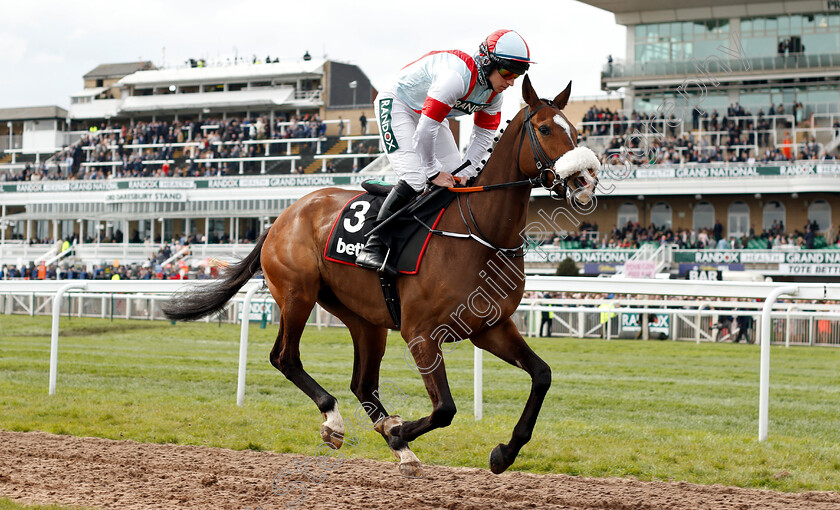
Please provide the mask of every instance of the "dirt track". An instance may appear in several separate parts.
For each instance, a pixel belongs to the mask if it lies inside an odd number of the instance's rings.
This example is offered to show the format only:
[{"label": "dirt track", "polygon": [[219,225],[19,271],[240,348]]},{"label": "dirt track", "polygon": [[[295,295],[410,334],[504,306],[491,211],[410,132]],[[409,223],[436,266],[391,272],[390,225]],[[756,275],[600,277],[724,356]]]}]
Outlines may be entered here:
[{"label": "dirt track", "polygon": [[[534,475],[512,472],[495,477],[487,470],[426,466],[423,480],[400,477],[396,464],[348,458],[328,472],[313,462],[297,471],[294,464],[313,460],[304,456],[200,447],[152,444],[54,435],[36,432],[22,433],[0,431],[0,496],[32,503],[59,503],[105,508],[134,509],[283,509],[301,495],[302,485],[308,491],[297,508],[342,509],[404,508],[511,509],[760,509],[840,509],[840,493],[811,492],[794,494],[716,486],[702,486],[685,483],[643,482],[619,479],[590,479],[560,475]],[[272,480],[285,470],[289,470],[279,481],[278,491],[291,486],[292,492],[283,496],[272,493]]]}]

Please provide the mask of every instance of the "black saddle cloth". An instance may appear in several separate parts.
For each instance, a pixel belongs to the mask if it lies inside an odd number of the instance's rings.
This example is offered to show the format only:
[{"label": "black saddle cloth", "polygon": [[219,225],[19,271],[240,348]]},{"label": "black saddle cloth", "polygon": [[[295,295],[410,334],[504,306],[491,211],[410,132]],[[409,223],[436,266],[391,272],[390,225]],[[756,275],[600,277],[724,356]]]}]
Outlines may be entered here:
[{"label": "black saddle cloth", "polygon": [[[402,216],[393,219],[380,233],[380,237],[391,250],[389,261],[392,265],[396,260],[396,266],[400,274],[417,274],[426,248],[432,235],[428,228],[435,228],[444,210],[455,197],[455,194],[445,189],[438,189],[416,199]],[[344,206],[335,221],[326,245],[324,257],[328,260],[354,266],[356,257],[366,242],[366,234],[374,228],[377,215],[386,196],[393,186],[384,183],[367,181],[361,185],[369,192],[358,194]]]}]

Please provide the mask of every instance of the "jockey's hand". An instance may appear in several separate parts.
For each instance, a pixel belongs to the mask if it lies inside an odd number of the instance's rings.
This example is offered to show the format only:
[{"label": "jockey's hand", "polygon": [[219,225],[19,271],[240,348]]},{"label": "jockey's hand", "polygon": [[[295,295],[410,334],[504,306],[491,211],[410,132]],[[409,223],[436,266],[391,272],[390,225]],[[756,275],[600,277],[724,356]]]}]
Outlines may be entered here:
[{"label": "jockey's hand", "polygon": [[440,172],[436,178],[431,181],[434,185],[441,187],[452,187],[456,185],[456,181],[453,175],[449,173],[445,172]]}]

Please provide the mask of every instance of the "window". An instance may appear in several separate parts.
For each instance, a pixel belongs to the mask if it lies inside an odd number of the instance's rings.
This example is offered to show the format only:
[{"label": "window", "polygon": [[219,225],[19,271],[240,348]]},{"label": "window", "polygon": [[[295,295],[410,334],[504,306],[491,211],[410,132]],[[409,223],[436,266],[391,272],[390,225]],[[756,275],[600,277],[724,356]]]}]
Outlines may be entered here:
[{"label": "window", "polygon": [[59,236],[63,239],[67,239],[73,236],[74,232],[74,220],[60,220],[59,232]]},{"label": "window", "polygon": [[809,205],[808,210],[808,221],[812,223],[816,221],[817,227],[817,231],[822,232],[828,230],[831,226],[831,207],[825,200],[816,200]]},{"label": "window", "polygon": [[209,243],[220,243],[225,234],[225,218],[209,218]]},{"label": "window", "polygon": [[745,235],[749,232],[749,206],[743,202],[739,201],[731,204],[729,208],[728,217],[728,225],[727,232],[729,237],[741,237]]},{"label": "window", "polygon": [[781,227],[783,232],[785,229],[785,209],[784,205],[777,201],[771,201],[764,205],[763,216],[763,228],[767,230],[774,226]]},{"label": "window", "polygon": [[638,63],[655,62],[686,61],[696,55],[702,58],[715,53],[719,45],[728,40],[729,26],[729,20],[707,20],[694,22],[679,22],[635,25],[635,46],[634,53]]},{"label": "window", "polygon": [[619,206],[617,214],[617,222],[616,224],[618,228],[622,228],[629,222],[633,223],[638,222],[638,208],[634,203],[627,202]]},{"label": "window", "polygon": [[50,230],[50,222],[47,220],[37,220],[35,223],[35,232],[36,238],[41,240],[51,238],[53,233]]},{"label": "window", "polygon": [[650,219],[651,223],[658,228],[665,228],[670,229],[672,225],[672,210],[670,204],[663,202],[658,202],[651,208]]},{"label": "window", "polygon": [[694,206],[693,213],[693,228],[695,231],[699,231],[704,228],[708,229],[712,229],[715,223],[714,208],[712,204],[708,202],[699,202]]}]

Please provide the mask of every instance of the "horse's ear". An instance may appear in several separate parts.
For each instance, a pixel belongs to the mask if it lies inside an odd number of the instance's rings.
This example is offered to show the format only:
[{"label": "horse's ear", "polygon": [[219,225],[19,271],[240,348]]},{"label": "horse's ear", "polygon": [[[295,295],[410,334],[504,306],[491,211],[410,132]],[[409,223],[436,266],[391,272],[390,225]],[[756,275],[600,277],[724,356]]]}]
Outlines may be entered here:
[{"label": "horse's ear", "polygon": [[522,96],[524,101],[532,108],[536,108],[540,106],[541,102],[538,96],[534,90],[528,75],[525,75],[523,79],[522,86]]},{"label": "horse's ear", "polygon": [[572,82],[570,81],[566,88],[561,93],[556,96],[552,102],[554,106],[558,109],[562,110],[567,104],[569,100],[571,92]]}]

